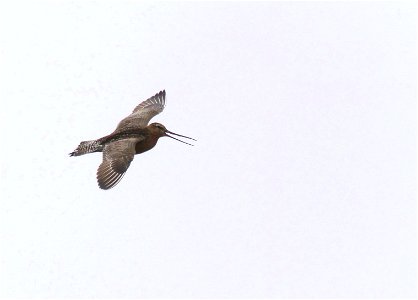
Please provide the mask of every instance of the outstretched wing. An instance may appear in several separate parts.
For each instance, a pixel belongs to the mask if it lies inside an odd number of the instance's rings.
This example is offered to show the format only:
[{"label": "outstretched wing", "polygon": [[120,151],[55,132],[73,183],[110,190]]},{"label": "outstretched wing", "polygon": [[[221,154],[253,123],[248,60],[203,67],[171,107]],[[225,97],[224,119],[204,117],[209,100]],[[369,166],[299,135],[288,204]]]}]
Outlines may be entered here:
[{"label": "outstretched wing", "polygon": [[132,114],[122,120],[117,126],[116,131],[122,131],[131,128],[142,128],[148,125],[148,122],[156,115],[163,111],[165,104],[165,98],[166,94],[164,89],[152,97],[146,100],[141,103],[133,110]]},{"label": "outstretched wing", "polygon": [[110,143],[105,146],[103,152],[103,160],[98,169],[97,174],[97,178],[99,187],[106,190],[111,188],[118,184],[123,177],[135,155],[135,144],[143,138],[126,138],[128,139],[118,140]]}]

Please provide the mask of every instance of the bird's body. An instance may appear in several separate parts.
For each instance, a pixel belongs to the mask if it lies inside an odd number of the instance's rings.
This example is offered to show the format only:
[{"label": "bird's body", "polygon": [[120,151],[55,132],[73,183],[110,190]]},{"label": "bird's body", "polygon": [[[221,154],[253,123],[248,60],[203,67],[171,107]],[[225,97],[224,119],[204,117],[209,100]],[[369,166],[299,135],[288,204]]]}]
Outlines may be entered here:
[{"label": "bird's body", "polygon": [[154,96],[139,104],[129,116],[120,121],[114,132],[96,140],[81,142],[77,149],[70,153],[70,156],[78,156],[95,152],[103,152],[103,160],[97,171],[97,176],[99,187],[103,189],[109,189],[115,186],[122,178],[134,157],[135,154],[140,154],[153,148],[160,137],[167,136],[187,144],[186,142],[179,140],[167,134],[171,134],[191,139],[191,138],[173,133],[169,131],[160,123],[154,123],[147,125],[150,119],[154,116],[163,111],[165,104],[165,91],[162,91]]}]

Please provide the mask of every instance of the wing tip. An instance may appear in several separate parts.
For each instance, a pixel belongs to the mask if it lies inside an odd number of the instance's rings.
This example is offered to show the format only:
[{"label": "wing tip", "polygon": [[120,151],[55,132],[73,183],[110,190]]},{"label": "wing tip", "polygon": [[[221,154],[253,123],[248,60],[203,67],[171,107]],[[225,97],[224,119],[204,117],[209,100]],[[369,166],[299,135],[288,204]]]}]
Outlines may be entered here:
[{"label": "wing tip", "polygon": [[114,187],[121,181],[125,174],[125,172],[121,173],[120,173],[116,171],[111,167],[111,162],[110,164],[106,163],[102,163],[99,167],[97,171],[97,175],[96,176],[98,185],[101,189],[106,190],[110,189]]},{"label": "wing tip", "polygon": [[119,183],[122,179],[123,178],[125,173],[124,174],[120,174],[114,177],[114,178],[102,180],[104,179],[97,177],[97,180],[99,188],[104,190],[108,190],[114,187],[119,184]]},{"label": "wing tip", "polygon": [[161,98],[162,101],[164,105],[165,103],[166,92],[164,88],[163,90],[156,94],[155,97],[157,97]]}]

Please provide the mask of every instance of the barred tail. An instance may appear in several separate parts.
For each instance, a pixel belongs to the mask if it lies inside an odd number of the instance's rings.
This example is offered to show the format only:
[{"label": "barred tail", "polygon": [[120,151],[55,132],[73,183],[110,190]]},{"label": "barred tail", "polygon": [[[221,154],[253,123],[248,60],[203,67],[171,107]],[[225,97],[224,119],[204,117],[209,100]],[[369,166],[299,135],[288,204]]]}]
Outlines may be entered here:
[{"label": "barred tail", "polygon": [[86,154],[95,152],[100,151],[102,150],[102,146],[100,144],[98,140],[94,140],[90,141],[82,141],[79,145],[74,151],[69,154],[71,156],[78,156]]}]

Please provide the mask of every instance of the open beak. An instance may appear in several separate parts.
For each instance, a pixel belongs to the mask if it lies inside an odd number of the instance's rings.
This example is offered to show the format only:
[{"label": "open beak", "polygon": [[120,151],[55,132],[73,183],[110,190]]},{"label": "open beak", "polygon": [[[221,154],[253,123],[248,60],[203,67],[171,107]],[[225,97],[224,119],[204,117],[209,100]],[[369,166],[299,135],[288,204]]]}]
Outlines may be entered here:
[{"label": "open beak", "polygon": [[189,137],[182,135],[174,133],[170,131],[166,130],[165,135],[166,136],[170,137],[171,138],[181,142],[187,144],[191,146],[195,146],[191,144],[183,141],[172,136],[168,135],[168,133],[173,135],[189,139],[196,141],[196,140],[190,137]]}]

